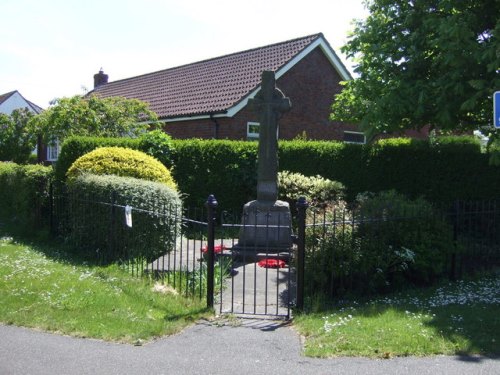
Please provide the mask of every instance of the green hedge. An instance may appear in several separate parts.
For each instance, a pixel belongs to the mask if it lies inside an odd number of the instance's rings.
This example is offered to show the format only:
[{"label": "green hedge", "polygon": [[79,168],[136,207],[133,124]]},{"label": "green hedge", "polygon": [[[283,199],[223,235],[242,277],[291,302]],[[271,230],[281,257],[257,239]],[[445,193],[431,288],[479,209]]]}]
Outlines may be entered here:
[{"label": "green hedge", "polygon": [[221,209],[241,210],[245,203],[256,198],[257,170],[256,160],[257,150],[257,143],[253,142],[218,140],[202,140],[195,139],[191,140],[174,141],[175,151],[173,157],[174,168],[172,172],[181,192],[186,194],[185,203],[186,207],[198,207],[204,204],[209,194],[214,194],[218,200]]},{"label": "green hedge", "polygon": [[[358,193],[366,191],[376,192],[394,189],[413,198],[421,196],[432,202],[448,203],[456,199],[486,199],[498,197],[498,187],[500,183],[500,167],[488,165],[489,155],[481,152],[479,143],[472,137],[437,137],[431,141],[404,139],[393,139],[381,140],[372,145],[361,145],[330,141],[279,141],[279,169],[311,176],[318,175],[341,183],[345,186],[347,199],[353,201]],[[240,210],[242,205],[256,196],[256,165],[257,143],[239,141],[190,139],[192,140],[172,140],[171,158],[173,163],[172,174],[185,198],[186,206],[193,207],[203,205],[209,194],[214,194],[219,202],[221,209]],[[59,161],[56,166],[56,174],[60,179],[75,159],[98,146],[117,146],[141,149],[140,140],[114,139],[71,138],[64,143]]]},{"label": "green hedge", "polygon": [[[178,193],[162,183],[109,175],[103,176],[85,174],[72,179],[67,186],[67,208],[59,219],[68,244],[83,256],[97,259],[105,262],[129,259],[142,259],[149,262],[166,253],[173,248],[181,224],[181,201]],[[127,205],[132,206],[132,227],[126,226],[125,209]]]},{"label": "green hedge", "polygon": [[67,179],[71,179],[78,175],[85,173],[100,175],[115,175],[125,177],[130,177],[163,183],[173,189],[177,191],[177,186],[171,175],[170,171],[159,161],[146,153],[128,148],[118,147],[102,147],[86,154],[78,158],[69,169],[67,173]]},{"label": "green hedge", "polygon": [[421,196],[432,202],[439,203],[448,203],[457,199],[484,199],[495,198],[499,196],[496,186],[500,185],[500,168],[489,166],[488,161],[488,155],[481,152],[479,144],[467,137],[441,137],[434,143],[422,140],[400,139],[389,139],[380,141],[374,144],[367,155],[365,170],[369,184],[364,190],[376,192],[393,189],[414,198]]},{"label": "green hedge", "polygon": [[49,191],[49,184],[53,177],[53,168],[39,165],[20,165],[8,162],[0,162],[0,220],[7,224],[13,224],[15,229],[21,232],[28,232],[36,228],[40,228],[44,225],[44,221],[47,216]]}]

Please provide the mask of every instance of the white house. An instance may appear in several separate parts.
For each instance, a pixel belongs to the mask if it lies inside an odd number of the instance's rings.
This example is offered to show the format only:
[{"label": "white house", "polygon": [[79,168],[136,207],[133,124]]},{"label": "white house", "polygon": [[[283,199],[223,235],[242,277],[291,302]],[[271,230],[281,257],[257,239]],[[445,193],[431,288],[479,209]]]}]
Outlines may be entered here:
[{"label": "white house", "polygon": [[0,94],[0,113],[3,113],[9,115],[16,109],[22,108],[26,108],[33,113],[38,114],[44,110],[41,107],[27,100],[16,90],[16,91],[9,92],[5,94]]}]

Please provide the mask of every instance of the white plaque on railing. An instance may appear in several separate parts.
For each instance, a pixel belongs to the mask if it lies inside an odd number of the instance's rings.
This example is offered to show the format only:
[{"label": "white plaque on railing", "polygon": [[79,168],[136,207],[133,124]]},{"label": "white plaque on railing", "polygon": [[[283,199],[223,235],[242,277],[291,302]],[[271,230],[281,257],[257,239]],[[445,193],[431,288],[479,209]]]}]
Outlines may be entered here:
[{"label": "white plaque on railing", "polygon": [[126,224],[128,227],[132,227],[132,207],[128,205],[126,205],[125,208],[125,216]]}]

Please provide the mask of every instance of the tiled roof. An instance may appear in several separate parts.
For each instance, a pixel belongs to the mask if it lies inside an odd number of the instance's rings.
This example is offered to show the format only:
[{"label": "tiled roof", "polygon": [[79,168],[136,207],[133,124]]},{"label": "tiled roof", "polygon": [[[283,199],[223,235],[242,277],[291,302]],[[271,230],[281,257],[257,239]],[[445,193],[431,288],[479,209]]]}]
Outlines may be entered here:
[{"label": "tiled roof", "polygon": [[222,113],[237,104],[260,84],[262,70],[277,71],[322,35],[316,34],[309,36],[194,63],[143,75],[104,84],[91,91],[104,97],[117,96],[140,99],[150,104],[150,109],[157,113],[160,118],[167,118],[187,116],[204,115],[212,113]]},{"label": "tiled roof", "polygon": [[31,108],[34,113],[38,114],[42,112],[43,110],[44,109],[30,101],[27,100],[16,90],[3,94],[0,94],[0,104],[2,104],[4,102],[17,92],[26,102]]},{"label": "tiled roof", "polygon": [[13,92],[9,92],[4,94],[0,94],[0,104],[1,104],[5,101],[17,91],[11,91]]}]

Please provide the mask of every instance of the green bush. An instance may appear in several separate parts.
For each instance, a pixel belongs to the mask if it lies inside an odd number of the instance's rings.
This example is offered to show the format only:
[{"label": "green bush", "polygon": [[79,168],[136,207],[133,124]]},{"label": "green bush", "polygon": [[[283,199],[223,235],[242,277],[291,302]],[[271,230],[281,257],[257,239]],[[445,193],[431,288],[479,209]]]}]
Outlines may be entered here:
[{"label": "green bush", "polygon": [[172,159],[173,145],[172,138],[167,134],[161,130],[157,129],[159,130],[154,130],[143,133],[139,138],[138,149],[155,158],[158,160],[168,168],[172,168],[173,164]]},{"label": "green bush", "polygon": [[345,187],[345,193],[348,200],[353,200],[357,193],[370,189],[370,182],[366,177],[366,168],[365,157],[367,146],[346,143],[334,141],[313,141],[295,140],[293,141],[281,141],[279,144],[279,162],[280,170],[284,170],[309,176],[315,176],[319,175],[326,179],[341,182]]},{"label": "green bush", "polygon": [[221,209],[230,210],[241,210],[245,203],[256,198],[257,172],[256,164],[257,154],[257,144],[253,142],[191,139],[174,142],[175,151],[173,159],[174,163],[173,175],[178,184],[181,191],[186,194],[185,203],[186,207],[199,207],[203,205],[210,194],[214,194],[218,200]]},{"label": "green bush", "polygon": [[125,138],[113,138],[93,137],[74,136],[66,138],[61,147],[61,151],[58,159],[55,165],[55,177],[58,182],[64,182],[66,179],[66,173],[73,163],[80,157],[99,147],[121,147],[133,149],[139,149],[139,139]]},{"label": "green bush", "polygon": [[51,167],[36,165],[20,165],[13,163],[8,163],[0,162],[0,220],[13,225],[21,232],[28,232],[34,229],[42,227],[45,223],[44,221],[47,215],[49,200],[49,185],[53,177],[53,171]]},{"label": "green bush", "polygon": [[371,191],[380,191],[394,189],[412,198],[423,197],[427,200],[434,203],[451,203],[457,199],[489,199],[498,197],[498,193],[494,187],[500,185],[500,168],[488,166],[488,156],[480,152],[480,148],[476,145],[462,142],[456,142],[454,137],[438,137],[434,144],[423,140],[401,139],[389,139],[379,141],[372,146],[367,154],[366,167],[363,173],[370,186],[364,190]]},{"label": "green bush", "polygon": [[454,244],[453,239],[453,228],[423,199],[410,200],[393,190],[376,194],[368,193],[358,196],[356,210],[347,210],[342,206],[333,211],[327,211],[315,217],[316,225],[309,228],[307,233],[306,266],[311,279],[309,285],[311,292],[317,291],[336,296],[352,293],[357,294],[366,294],[393,291],[408,285],[430,285],[440,278],[447,275],[447,261]]},{"label": "green bush", "polygon": [[83,173],[88,173],[100,175],[115,175],[125,177],[130,177],[163,183],[173,189],[177,189],[177,186],[168,169],[156,159],[140,151],[118,147],[103,147],[94,150],[82,156],[75,161],[66,173],[69,180]]},{"label": "green bush", "polygon": [[320,176],[307,177],[299,173],[293,173],[288,171],[278,172],[279,198],[286,201],[293,207],[299,197],[305,197],[311,206],[325,206],[338,200],[343,198],[344,194],[344,186],[339,182],[326,179]]},{"label": "green bush", "polygon": [[[68,182],[68,209],[65,216],[59,219],[68,244],[83,256],[93,258],[97,257],[104,262],[129,259],[144,259],[149,262],[171,250],[175,245],[176,235],[180,229],[181,215],[181,199],[176,191],[162,183],[109,175],[100,176],[88,174],[81,174]],[[126,226],[125,209],[127,205],[132,207],[132,227]]]},{"label": "green bush", "polygon": [[411,200],[393,190],[372,194],[368,193],[358,196],[357,201],[359,207],[357,212],[363,223],[359,228],[360,236],[370,238],[365,245],[365,258],[368,254],[368,261],[374,265],[376,269],[381,269],[385,275],[384,282],[394,283],[397,274],[402,274],[409,283],[426,285],[432,283],[447,273],[446,264],[449,255],[453,248],[453,227],[445,221],[441,214],[434,209],[430,203],[421,198]]}]

